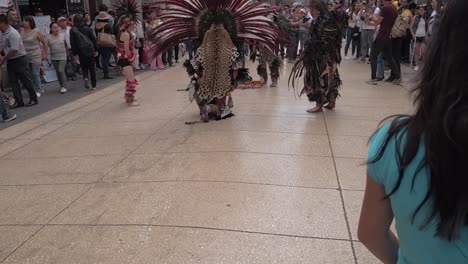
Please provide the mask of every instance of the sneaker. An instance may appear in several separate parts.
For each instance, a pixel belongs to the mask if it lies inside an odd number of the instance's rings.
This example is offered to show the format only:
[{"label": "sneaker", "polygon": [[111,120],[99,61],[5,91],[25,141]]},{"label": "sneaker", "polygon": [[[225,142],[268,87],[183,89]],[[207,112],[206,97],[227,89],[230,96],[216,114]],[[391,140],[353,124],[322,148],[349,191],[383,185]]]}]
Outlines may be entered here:
[{"label": "sneaker", "polygon": [[63,87],[60,89],[60,93],[63,94],[64,94],[68,91],[67,88]]},{"label": "sneaker", "polygon": [[17,117],[17,115],[15,114],[11,114],[13,115],[6,115],[2,116],[3,120],[3,122],[9,122],[16,119]]},{"label": "sneaker", "polygon": [[92,90],[96,90],[97,89],[96,86],[94,86],[90,89]]},{"label": "sneaker", "polygon": [[345,60],[350,60],[350,58],[347,54],[345,57]]},{"label": "sneaker", "polygon": [[413,69],[416,71],[419,71],[419,66],[417,66]]},{"label": "sneaker", "polygon": [[392,82],[396,79],[392,76],[389,77],[389,78],[384,81],[386,82]]},{"label": "sneaker", "polygon": [[392,84],[399,85],[403,84],[402,83],[402,79],[401,78],[397,78],[397,79],[392,80]]},{"label": "sneaker", "polygon": [[379,79],[375,78],[373,79],[372,79],[366,82],[367,84],[372,85],[377,85],[378,81],[378,80]]},{"label": "sneaker", "polygon": [[38,98],[41,97],[41,93],[40,92],[36,92],[36,95]]}]

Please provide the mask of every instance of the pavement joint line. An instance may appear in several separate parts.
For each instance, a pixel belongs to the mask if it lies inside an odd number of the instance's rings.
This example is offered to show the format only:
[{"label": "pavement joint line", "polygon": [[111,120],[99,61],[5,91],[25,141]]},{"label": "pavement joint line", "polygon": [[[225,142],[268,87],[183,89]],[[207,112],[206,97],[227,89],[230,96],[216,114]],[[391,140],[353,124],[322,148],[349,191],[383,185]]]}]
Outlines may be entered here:
[{"label": "pavement joint line", "polygon": [[335,159],[334,151],[332,146],[330,134],[328,133],[329,129],[328,131],[327,121],[324,113],[322,113],[322,116],[325,123],[325,127],[328,135],[328,141],[332,157],[335,172],[336,178],[338,185],[338,189],[342,205],[343,212],[347,229],[350,242],[354,260],[354,264],[358,264],[357,255],[352,236],[350,224],[347,213],[345,203],[344,197],[339,175],[338,172],[337,165]]},{"label": "pavement joint line", "polygon": [[[63,212],[69,208],[71,206],[91,189],[92,189],[95,184],[91,184],[88,188],[69,204],[48,221],[49,222],[41,227],[18,246],[6,256],[2,259],[1,258],[0,263],[4,262],[7,259],[26,243],[42,230],[43,230],[46,225],[49,224]],[[118,162],[115,163],[117,164],[113,167],[104,175],[101,178],[98,182],[103,179],[115,168],[119,165],[126,159],[137,149],[145,143],[150,137],[148,137],[144,142],[137,146],[134,150],[124,157]],[[108,94],[104,97],[113,95],[115,93],[120,92],[120,90]],[[149,75],[148,73],[149,77],[141,79],[145,80],[151,77],[150,73]],[[1,158],[10,153],[12,153],[12,151],[11,151],[6,154],[0,157]],[[35,141],[36,140],[34,140],[27,144],[25,145],[28,145]],[[171,121],[168,121],[163,127],[169,123]],[[68,112],[70,113],[76,111],[77,109],[73,110],[75,111]],[[94,102],[96,101],[94,101],[89,103],[89,104]],[[74,120],[70,122],[71,124]],[[21,147],[17,149],[17,150],[21,148]],[[50,122],[53,120],[49,121]]]},{"label": "pavement joint line", "polygon": [[[327,158],[331,158],[332,156],[309,154],[301,154],[279,153],[260,152],[244,151],[193,151],[195,152],[187,151],[180,151],[176,152],[166,151],[158,152],[137,153],[131,152],[132,155],[140,155],[163,154],[171,154],[186,153],[193,154],[216,153],[232,153],[259,154],[276,155],[287,156],[308,157]],[[83,155],[63,156],[57,157],[59,156],[53,156],[31,157],[9,158],[0,157],[0,160],[20,160],[24,159],[25,160],[33,159],[64,158],[90,157],[92,156],[96,157],[105,156],[122,156],[128,154],[122,153],[118,154],[107,154]],[[155,135],[151,135],[148,139],[153,136]],[[346,157],[339,157],[342,158],[348,158]],[[144,141],[145,144],[148,141]]]},{"label": "pavement joint line", "polygon": [[153,224],[46,224],[46,226],[57,226],[80,227],[153,227],[170,228],[193,229],[209,230],[227,232],[254,234],[273,236],[287,237],[309,239],[327,240],[334,241],[344,241],[349,242],[349,239],[337,238],[331,238],[315,236],[297,235],[278,233],[273,233],[254,231],[243,230],[235,229],[217,228],[213,227],[193,226],[175,225]]},{"label": "pavement joint line", "polygon": [[[101,99],[115,94],[121,91],[119,90],[107,93],[101,97],[99,97],[92,101],[88,102],[84,105],[70,111],[66,111],[61,115],[46,122],[42,123],[38,123],[38,126],[32,127],[31,129],[27,130],[20,134],[8,139],[1,144],[6,143],[10,141],[10,140],[14,140],[23,135],[35,129],[45,126],[50,123],[53,123],[53,121],[59,119],[65,115],[70,114],[76,112],[80,112],[79,110],[91,104],[96,102]],[[152,77],[152,75],[146,72],[139,75],[142,76],[141,80],[143,81]],[[84,115],[71,120],[69,122],[59,123],[62,124],[67,125],[85,116]],[[20,149],[25,146],[31,144],[29,143],[9,152],[4,155],[0,156],[0,158],[4,157],[4,156]],[[117,85],[126,80],[122,80],[122,81],[104,88],[99,91],[104,91],[104,89],[110,88]],[[59,108],[76,102],[77,101],[72,101],[57,108]],[[53,112],[58,109],[53,109],[40,115]],[[96,93],[92,93],[79,99],[85,98]],[[55,131],[55,130],[51,132],[44,135],[45,136]],[[106,105],[107,103],[101,107],[96,110],[98,110]],[[28,121],[26,120],[18,124]]]},{"label": "pavement joint line", "polygon": [[[223,183],[227,184],[250,185],[262,186],[275,187],[281,187],[301,189],[321,190],[325,190],[338,191],[338,187],[319,187],[311,186],[289,185],[284,184],[264,183],[253,182],[233,181],[227,181],[205,180],[159,180],[143,180],[141,181],[99,181],[76,183],[43,183],[21,184],[0,184],[0,188],[5,187],[24,187],[47,186],[55,186],[78,185],[93,185],[97,184],[102,185],[118,185],[131,184],[156,183]],[[354,190],[347,190],[345,191],[356,191]],[[109,170],[113,170],[113,168]]]}]

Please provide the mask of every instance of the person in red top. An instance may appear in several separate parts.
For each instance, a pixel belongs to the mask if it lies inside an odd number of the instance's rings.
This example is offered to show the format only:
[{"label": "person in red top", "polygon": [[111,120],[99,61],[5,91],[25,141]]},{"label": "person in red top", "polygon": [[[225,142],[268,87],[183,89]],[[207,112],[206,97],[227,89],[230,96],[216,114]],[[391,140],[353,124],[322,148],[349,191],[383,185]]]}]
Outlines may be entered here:
[{"label": "person in red top", "polygon": [[122,69],[122,71],[127,80],[126,83],[125,100],[129,107],[138,106],[139,104],[135,98],[136,87],[138,83],[134,76],[133,67],[133,62],[137,55],[134,50],[135,42],[135,38],[132,33],[135,29],[135,24],[130,17],[125,17],[119,25],[118,44],[117,50],[118,54],[118,64]]},{"label": "person in red top", "polygon": [[398,16],[398,12],[395,6],[393,5],[391,0],[384,0],[384,5],[379,14],[374,14],[372,18],[375,25],[380,25],[380,29],[373,44],[370,57],[371,65],[371,79],[370,84],[375,84],[378,80],[376,76],[377,68],[377,60],[380,53],[382,52],[384,56],[387,60],[390,66],[391,70],[391,76],[385,81],[392,82],[396,84],[401,84],[401,74],[398,66],[392,54],[392,44],[390,35],[395,22]]}]

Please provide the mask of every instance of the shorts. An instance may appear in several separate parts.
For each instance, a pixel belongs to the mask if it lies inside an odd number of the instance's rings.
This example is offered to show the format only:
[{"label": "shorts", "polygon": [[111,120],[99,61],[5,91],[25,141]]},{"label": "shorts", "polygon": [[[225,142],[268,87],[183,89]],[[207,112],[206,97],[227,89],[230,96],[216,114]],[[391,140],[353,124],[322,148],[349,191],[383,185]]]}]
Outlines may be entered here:
[{"label": "shorts", "polygon": [[425,37],[416,37],[416,41],[417,43],[421,43],[425,42]]},{"label": "shorts", "polygon": [[133,66],[132,65],[128,59],[118,59],[118,65],[122,68],[129,66]]}]

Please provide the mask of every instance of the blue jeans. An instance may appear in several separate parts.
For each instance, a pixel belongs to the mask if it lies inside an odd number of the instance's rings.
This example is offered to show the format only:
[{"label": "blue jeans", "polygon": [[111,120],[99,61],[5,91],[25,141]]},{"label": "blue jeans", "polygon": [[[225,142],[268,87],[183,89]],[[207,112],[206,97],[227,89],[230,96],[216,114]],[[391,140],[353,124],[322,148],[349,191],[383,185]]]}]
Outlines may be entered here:
[{"label": "blue jeans", "polygon": [[103,68],[104,77],[108,77],[109,75],[109,66],[110,60],[112,53],[112,48],[106,47],[99,47],[99,52],[102,57],[101,62],[102,70]]},{"label": "blue jeans", "polygon": [[30,63],[31,70],[33,79],[34,88],[36,92],[43,92],[42,88],[40,72],[41,64],[39,63]]},{"label": "blue jeans", "polygon": [[384,75],[385,65],[383,55],[383,53],[381,53],[378,55],[377,64],[377,72],[376,77],[378,78],[382,78],[382,80],[385,76]]},{"label": "blue jeans", "polygon": [[4,95],[0,93],[0,114],[2,118],[2,119],[7,118],[8,118],[9,114],[8,116],[8,109],[5,103],[3,96]]}]

